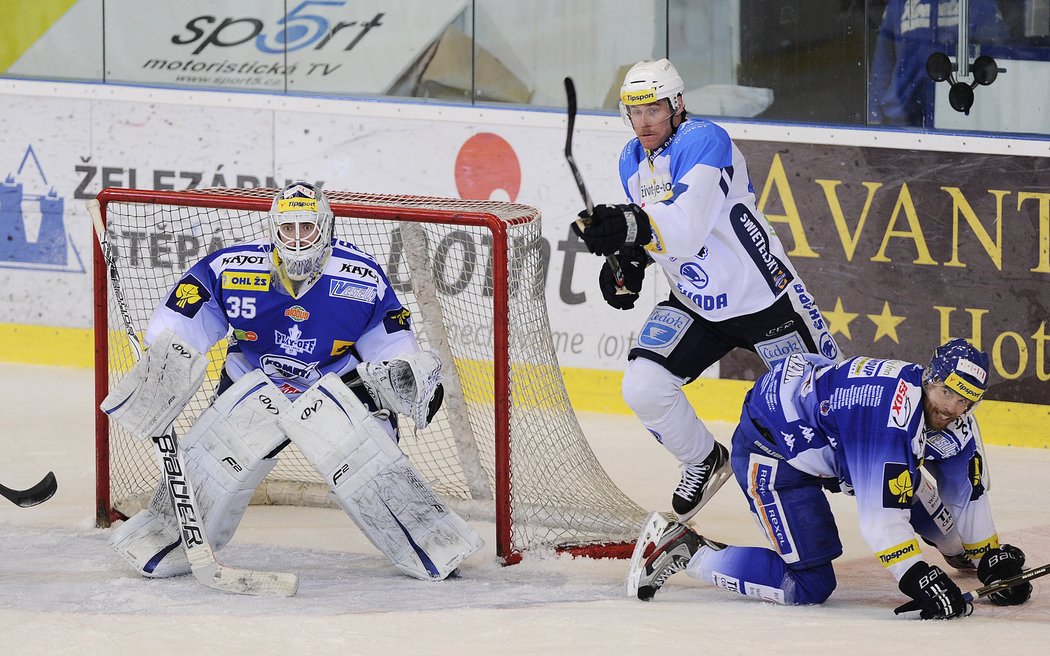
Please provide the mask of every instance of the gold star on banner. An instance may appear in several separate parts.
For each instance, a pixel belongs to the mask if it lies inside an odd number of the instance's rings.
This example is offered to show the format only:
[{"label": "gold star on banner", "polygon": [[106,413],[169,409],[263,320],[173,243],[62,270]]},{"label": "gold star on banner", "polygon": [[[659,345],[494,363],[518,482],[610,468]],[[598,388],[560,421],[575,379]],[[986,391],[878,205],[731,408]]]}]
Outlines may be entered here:
[{"label": "gold star on banner", "polygon": [[873,342],[877,342],[881,337],[886,336],[890,337],[895,343],[899,344],[899,340],[897,334],[897,326],[905,320],[905,317],[899,317],[892,314],[889,307],[888,301],[885,301],[882,313],[877,315],[869,314],[865,315],[876,325],[876,330]]},{"label": "gold star on banner", "polygon": [[850,322],[859,316],[857,313],[852,313],[846,312],[843,308],[841,298],[836,298],[835,309],[821,312],[828,323],[830,335],[841,334],[848,339],[852,340],[849,326]]}]

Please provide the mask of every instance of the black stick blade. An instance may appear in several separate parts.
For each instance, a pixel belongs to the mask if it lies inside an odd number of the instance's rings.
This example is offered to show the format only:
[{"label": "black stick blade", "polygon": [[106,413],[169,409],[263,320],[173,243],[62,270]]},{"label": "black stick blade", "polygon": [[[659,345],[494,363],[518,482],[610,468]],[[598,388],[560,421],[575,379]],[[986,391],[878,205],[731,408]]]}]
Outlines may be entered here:
[{"label": "black stick blade", "polygon": [[31,507],[44,502],[51,498],[57,491],[57,481],[53,472],[49,472],[42,480],[35,485],[25,490],[16,490],[0,485],[0,495],[6,498],[13,503],[21,507]]}]

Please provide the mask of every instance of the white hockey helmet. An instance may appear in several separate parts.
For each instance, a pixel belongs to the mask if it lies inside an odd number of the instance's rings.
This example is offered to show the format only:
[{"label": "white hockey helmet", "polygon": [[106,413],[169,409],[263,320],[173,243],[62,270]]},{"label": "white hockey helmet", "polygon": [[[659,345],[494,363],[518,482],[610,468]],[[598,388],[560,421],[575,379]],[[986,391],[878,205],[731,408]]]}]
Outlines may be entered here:
[{"label": "white hockey helmet", "polygon": [[276,253],[275,262],[279,273],[297,288],[305,281],[313,281],[319,276],[331,251],[334,226],[334,215],[323,191],[306,182],[295,182],[286,186],[275,196],[268,215],[271,240]]},{"label": "white hockey helmet", "polygon": [[684,82],[674,66],[667,58],[655,61],[640,61],[630,68],[626,74],[620,92],[620,100],[619,107],[622,118],[628,126],[632,126],[628,111],[628,106],[647,104],[666,98],[673,114],[679,109],[678,95],[684,93]]}]

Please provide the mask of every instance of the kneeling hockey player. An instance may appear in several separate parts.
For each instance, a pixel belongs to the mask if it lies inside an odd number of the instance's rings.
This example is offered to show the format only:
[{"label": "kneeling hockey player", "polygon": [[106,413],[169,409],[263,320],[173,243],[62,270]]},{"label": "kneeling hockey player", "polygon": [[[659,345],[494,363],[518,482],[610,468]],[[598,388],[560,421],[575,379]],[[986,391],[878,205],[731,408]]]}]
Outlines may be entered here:
[{"label": "kneeling hockey player", "polygon": [[[269,237],[224,248],[203,258],[186,272],[155,311],[144,337],[150,348],[104,402],[102,408],[131,433],[145,440],[162,434],[203,382],[209,348],[229,333],[229,347],[214,402],[179,441],[188,475],[214,550],[230,542],[255,489],[275,465],[282,449],[293,442],[332,489],[338,504],[394,566],[410,576],[428,580],[443,580],[482,545],[481,537],[464,521],[440,501],[398,447],[396,412],[410,417],[418,429],[427,426],[442,402],[441,363],[432,352],[420,350],[405,310],[376,259],[351,244],[334,238],[334,216],[324,192],[299,181],[287,186],[275,196],[268,216]],[[180,543],[179,525],[166,486],[160,486],[147,507],[114,530],[111,545],[145,577],[164,577],[189,573],[190,565]]]},{"label": "kneeling hockey player", "polygon": [[[825,489],[856,496],[861,534],[923,619],[961,617],[973,611],[957,585],[940,567],[925,561],[916,534],[935,546],[953,569],[973,571],[986,584],[1020,574],[1026,558],[1021,549],[999,542],[989,507],[986,470],[976,421],[969,412],[988,388],[989,357],[960,338],[938,346],[927,368],[899,361],[856,357],[836,365],[809,354],[792,355],[761,378],[746,397],[739,425],[733,435],[731,461],[735,476],[772,548],[728,546],[705,538],[685,526],[653,514],[639,541],[627,580],[628,592],[649,601],[672,574],[684,570],[691,576],[744,595],[789,605],[818,604],[828,599],[837,584],[832,563],[843,551]],[[1012,606],[1027,601],[1033,588],[1029,582],[990,595],[993,603]]]}]

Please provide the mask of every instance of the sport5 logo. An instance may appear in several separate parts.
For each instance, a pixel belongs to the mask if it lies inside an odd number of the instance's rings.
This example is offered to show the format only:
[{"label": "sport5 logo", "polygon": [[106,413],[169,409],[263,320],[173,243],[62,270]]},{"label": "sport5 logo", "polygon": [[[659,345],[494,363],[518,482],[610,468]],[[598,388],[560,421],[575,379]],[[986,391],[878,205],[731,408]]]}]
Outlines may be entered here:
[{"label": "sport5 logo", "polygon": [[306,420],[321,409],[324,404],[323,399],[317,399],[314,403],[307,407],[302,410],[300,417],[301,420]]},{"label": "sport5 logo", "polygon": [[350,51],[371,29],[382,26],[383,13],[376,13],[371,19],[363,21],[340,21],[331,27],[328,17],[318,13],[320,7],[342,7],[347,4],[344,0],[304,0],[276,21],[276,25],[268,27],[265,21],[254,17],[222,18],[212,15],[203,15],[192,18],[184,26],[188,33],[175,33],[171,38],[172,44],[196,46],[191,54],[197,55],[210,46],[221,48],[238,46],[253,40],[255,47],[260,53],[282,55],[313,46],[313,50],[342,47],[342,51]]}]

